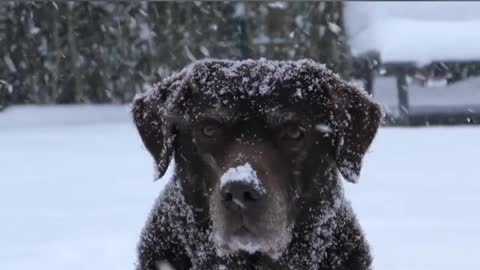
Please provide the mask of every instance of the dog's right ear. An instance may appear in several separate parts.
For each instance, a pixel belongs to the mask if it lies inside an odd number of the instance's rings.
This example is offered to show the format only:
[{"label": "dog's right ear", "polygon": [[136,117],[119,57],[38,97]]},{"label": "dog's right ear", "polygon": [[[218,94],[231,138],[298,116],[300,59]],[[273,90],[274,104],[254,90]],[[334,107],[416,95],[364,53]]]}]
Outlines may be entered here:
[{"label": "dog's right ear", "polygon": [[157,173],[154,180],[157,180],[165,174],[171,159],[173,151],[174,137],[173,128],[171,124],[166,121],[161,112],[165,102],[160,95],[145,95],[135,99],[132,106],[132,113],[135,125],[145,146],[152,156],[153,156],[156,166]]}]

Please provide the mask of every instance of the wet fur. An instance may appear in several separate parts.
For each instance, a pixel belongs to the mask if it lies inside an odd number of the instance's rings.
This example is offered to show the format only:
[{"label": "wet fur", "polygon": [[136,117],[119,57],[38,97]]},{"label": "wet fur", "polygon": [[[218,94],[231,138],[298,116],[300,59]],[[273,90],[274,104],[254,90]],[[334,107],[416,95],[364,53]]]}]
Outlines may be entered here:
[{"label": "wet fur", "polygon": [[[132,110],[136,126],[145,145],[155,159],[160,176],[164,173],[173,154],[176,162],[176,170],[173,178],[157,201],[142,233],[138,248],[138,270],[156,270],[160,262],[167,262],[176,269],[304,269],[355,270],[370,269],[371,259],[367,243],[348,201],[344,198],[339,171],[348,181],[356,181],[360,172],[361,160],[376,133],[381,116],[379,107],[360,92],[314,62],[273,62],[294,78],[297,88],[300,81],[306,90],[315,82],[316,91],[304,92],[310,97],[303,99],[292,99],[290,81],[269,81],[269,87],[285,88],[279,97],[271,98],[266,95],[245,95],[244,101],[235,101],[235,111],[225,112],[218,105],[218,117],[234,117],[238,114],[261,109],[276,119],[277,107],[293,110],[307,109],[302,116],[313,123],[325,123],[333,129],[328,140],[316,141],[296,156],[290,169],[296,172],[288,182],[288,186],[281,186],[288,195],[288,216],[291,220],[289,243],[277,259],[262,253],[250,254],[246,252],[221,255],[211,240],[212,232],[211,202],[214,190],[208,180],[215,177],[215,170],[209,168],[209,162],[200,153],[188,130],[205,111],[212,110],[211,105],[215,101],[233,101],[232,97],[220,90],[207,93],[202,92],[203,88],[213,89],[218,85],[206,85],[203,78],[215,76],[233,92],[244,86],[221,77],[226,75],[220,70],[239,64],[246,69],[239,69],[240,77],[251,76],[248,83],[263,80],[263,72],[269,73],[272,68],[262,61],[229,62],[225,61],[198,62],[159,84],[151,93],[139,98],[134,102]],[[259,72],[252,74],[250,70],[258,67]],[[278,104],[272,104],[271,100],[278,100]],[[289,117],[283,113],[278,118]]]}]

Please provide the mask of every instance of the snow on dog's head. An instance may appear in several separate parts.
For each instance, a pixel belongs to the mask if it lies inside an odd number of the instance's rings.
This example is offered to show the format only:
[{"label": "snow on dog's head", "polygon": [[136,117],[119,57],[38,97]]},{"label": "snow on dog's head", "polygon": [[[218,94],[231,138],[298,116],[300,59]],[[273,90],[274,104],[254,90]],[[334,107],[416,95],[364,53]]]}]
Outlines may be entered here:
[{"label": "snow on dog's head", "polygon": [[206,59],[194,62],[156,85],[149,91],[142,95],[137,96],[132,107],[132,111],[138,128],[146,130],[140,134],[146,134],[149,127],[145,125],[149,122],[157,129],[161,129],[162,133],[151,139],[161,145],[151,145],[147,141],[147,148],[158,147],[157,151],[151,154],[155,156],[158,172],[158,177],[162,177],[168,166],[168,161],[173,153],[171,147],[175,134],[171,134],[171,126],[167,125],[171,120],[189,122],[201,120],[215,112],[222,115],[221,119],[232,120],[238,117],[238,107],[247,108],[249,113],[256,112],[270,115],[270,122],[281,119],[286,119],[292,111],[310,115],[314,125],[320,124],[320,132],[326,126],[331,138],[337,142],[337,168],[347,181],[355,182],[360,174],[362,158],[374,137],[383,114],[380,106],[363,91],[358,89],[353,85],[342,80],[324,65],[309,59],[293,61],[273,61],[264,59],[235,61],[227,60]]}]

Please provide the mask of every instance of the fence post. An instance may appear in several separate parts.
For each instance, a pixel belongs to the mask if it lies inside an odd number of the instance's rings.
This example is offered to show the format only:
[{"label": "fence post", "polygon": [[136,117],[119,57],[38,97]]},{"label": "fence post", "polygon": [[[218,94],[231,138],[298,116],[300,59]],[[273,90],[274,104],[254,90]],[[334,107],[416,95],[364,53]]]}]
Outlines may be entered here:
[{"label": "fence post", "polygon": [[405,124],[409,124],[409,112],[410,108],[409,101],[409,96],[407,78],[407,73],[405,72],[400,72],[397,76],[397,85],[398,103],[400,115],[399,115],[401,123]]}]

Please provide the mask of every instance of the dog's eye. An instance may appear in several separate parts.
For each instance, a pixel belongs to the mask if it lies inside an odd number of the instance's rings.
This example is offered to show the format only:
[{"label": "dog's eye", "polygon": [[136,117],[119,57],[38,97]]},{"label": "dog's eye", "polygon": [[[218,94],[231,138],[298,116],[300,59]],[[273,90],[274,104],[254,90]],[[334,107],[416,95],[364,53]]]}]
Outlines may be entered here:
[{"label": "dog's eye", "polygon": [[294,124],[288,124],[283,128],[282,137],[282,138],[292,140],[299,140],[303,138],[304,136],[305,130],[302,126]]},{"label": "dog's eye", "polygon": [[208,137],[213,137],[218,134],[219,130],[219,127],[216,125],[207,125],[203,127],[202,130],[203,135],[204,135]]}]

